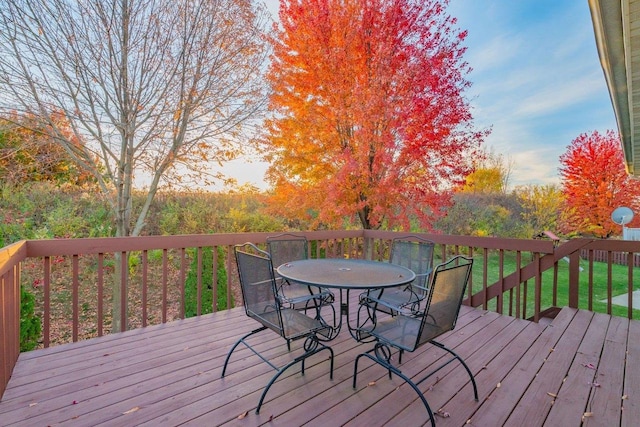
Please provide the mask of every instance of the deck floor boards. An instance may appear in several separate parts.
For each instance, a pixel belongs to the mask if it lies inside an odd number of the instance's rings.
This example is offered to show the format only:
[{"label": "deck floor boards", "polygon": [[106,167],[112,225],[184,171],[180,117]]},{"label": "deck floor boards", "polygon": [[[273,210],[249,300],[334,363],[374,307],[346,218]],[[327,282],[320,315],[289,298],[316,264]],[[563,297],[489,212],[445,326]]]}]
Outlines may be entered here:
[{"label": "deck floor boards", "polygon": [[563,426],[580,425],[580,421],[587,409],[585,404],[588,400],[596,372],[594,362],[598,360],[607,331],[609,316],[595,314],[577,351],[568,372],[561,385],[556,398],[552,398],[553,405],[551,405],[547,422]]},{"label": "deck floor boards", "polygon": [[640,384],[640,369],[637,368],[640,366],[640,338],[640,322],[636,321],[629,322],[627,345],[627,351],[625,365],[625,371],[623,393],[624,399],[622,403],[624,409],[621,414],[623,426],[632,426],[640,421],[640,387],[637,385]]},{"label": "deck floor boards", "polygon": [[[355,356],[371,348],[373,344],[359,344],[344,330],[330,343],[335,353],[334,379],[330,381],[327,352],[321,352],[308,360],[304,376],[294,367],[280,377],[271,388],[259,415],[254,412],[263,388],[275,372],[246,348],[238,348],[230,361],[226,377],[220,378],[225,355],[236,339],[259,325],[245,316],[242,308],[227,311],[21,354],[0,406],[0,426],[70,425],[75,426],[187,425],[192,426],[278,426],[307,425],[388,426],[429,425],[426,410],[414,391],[397,377],[389,378],[385,370],[363,357],[359,362],[356,389],[352,387]],[[637,365],[640,361],[640,322],[565,307],[551,323],[540,324],[463,306],[456,329],[439,340],[462,356],[476,377],[480,401],[474,401],[471,381],[462,367],[453,362],[419,385],[436,416],[437,426],[480,426],[633,425],[640,415],[640,387]],[[435,346],[424,346],[412,353],[403,354],[402,372],[417,381],[447,355]],[[266,331],[250,338],[252,343],[280,366],[300,353],[302,342],[294,342],[289,353],[283,339]]]},{"label": "deck floor boards", "polygon": [[[620,408],[624,403],[622,399],[623,394],[625,361],[627,350],[628,320],[624,318],[614,317],[609,323],[605,338],[606,345],[602,349],[602,355],[594,355],[593,360],[597,360],[596,356],[600,356],[596,371],[592,374],[594,379],[590,384],[582,386],[590,388],[591,394],[585,412],[603,414],[599,420],[593,420],[589,425],[606,425],[599,421],[605,418],[610,425],[619,425],[621,415]],[[633,424],[639,423],[636,418]],[[633,369],[638,370],[637,364]]]}]

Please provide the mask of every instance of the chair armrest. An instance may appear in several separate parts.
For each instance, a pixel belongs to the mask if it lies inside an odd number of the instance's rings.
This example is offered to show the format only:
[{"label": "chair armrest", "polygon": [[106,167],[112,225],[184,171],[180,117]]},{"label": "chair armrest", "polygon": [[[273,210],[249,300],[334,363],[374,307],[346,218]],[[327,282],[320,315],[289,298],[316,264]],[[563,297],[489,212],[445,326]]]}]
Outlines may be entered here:
[{"label": "chair armrest", "polygon": [[380,305],[400,314],[409,315],[412,313],[408,310],[407,310],[402,307],[395,304],[392,304],[382,299],[374,297],[363,295],[360,301],[360,305],[366,305],[375,309],[376,307],[373,305]]},{"label": "chair armrest", "polygon": [[[321,304],[329,300],[333,301],[334,295],[330,290],[319,287],[306,285],[298,282],[293,282],[281,277],[277,279],[277,298],[283,303],[295,304],[309,302],[307,301],[315,300],[320,301]],[[304,288],[308,290],[308,294],[302,295],[287,295],[287,290],[288,286],[292,286]],[[312,288],[318,289],[318,292],[313,292]]]},{"label": "chair armrest", "polygon": [[431,289],[427,286],[411,285],[411,287],[419,289],[424,291],[427,292]]},{"label": "chair armrest", "polygon": [[[424,290],[428,289],[428,279],[431,274],[433,270],[434,269],[429,269],[428,271],[424,273],[416,274],[416,279],[409,285],[420,289]],[[424,277],[426,278],[424,280],[425,286],[416,285],[415,283],[419,277],[420,278]]]}]

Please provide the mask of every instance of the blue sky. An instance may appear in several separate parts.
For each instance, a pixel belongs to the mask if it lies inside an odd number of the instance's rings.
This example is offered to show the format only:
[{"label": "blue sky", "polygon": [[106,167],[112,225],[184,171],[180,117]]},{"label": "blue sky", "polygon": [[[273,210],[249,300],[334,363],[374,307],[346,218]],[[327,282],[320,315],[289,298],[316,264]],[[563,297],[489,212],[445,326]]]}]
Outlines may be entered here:
[{"label": "blue sky", "polygon": [[[449,13],[458,18],[459,28],[468,30],[466,59],[473,69],[468,77],[473,85],[467,93],[472,105],[476,125],[480,127],[492,126],[492,133],[486,141],[488,150],[501,154],[512,164],[510,185],[558,183],[559,157],[576,136],[597,130],[603,133],[609,129],[617,130],[614,114],[597,52],[591,19],[587,0],[450,0]],[[263,177],[266,166],[260,162],[249,165],[237,160],[224,169],[241,183],[248,182],[265,189]],[[266,0],[269,10],[277,11],[279,0]]]},{"label": "blue sky", "polygon": [[449,12],[458,18],[459,27],[469,30],[466,59],[474,69],[468,78],[474,83],[470,91],[476,124],[483,126],[492,126],[492,134],[487,140],[487,145],[513,162],[511,185],[558,183],[559,158],[573,139],[583,133],[617,129],[613,110],[598,57],[590,14],[587,0],[451,0]]}]

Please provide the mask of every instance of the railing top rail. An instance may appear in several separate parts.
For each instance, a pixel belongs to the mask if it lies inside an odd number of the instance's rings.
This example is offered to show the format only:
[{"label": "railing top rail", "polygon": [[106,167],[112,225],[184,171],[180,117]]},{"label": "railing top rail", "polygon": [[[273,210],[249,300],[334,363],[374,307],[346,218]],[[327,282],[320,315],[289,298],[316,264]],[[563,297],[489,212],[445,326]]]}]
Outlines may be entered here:
[{"label": "railing top rail", "polygon": [[[251,232],[249,233],[227,233],[184,235],[97,238],[85,238],[34,240],[21,241],[0,249],[0,269],[14,254],[21,253],[21,258],[49,256],[53,254],[62,255],[108,253],[159,249],[232,245],[248,242],[265,243],[267,237],[276,234],[275,232]],[[410,233],[441,244],[483,248],[497,250],[537,252],[543,254],[553,254],[557,247],[552,241],[544,240],[447,235],[426,233]],[[640,241],[613,240],[579,238],[563,243],[564,251],[574,252],[575,248],[608,250],[623,252],[640,252]],[[398,231],[360,230],[334,230],[297,232],[312,240],[353,238],[392,239],[398,236]]]},{"label": "railing top rail", "polygon": [[[50,254],[63,255],[109,253],[128,251],[135,251],[189,247],[219,246],[241,244],[249,241],[255,243],[265,243],[267,237],[278,233],[272,232],[252,232],[248,233],[226,233],[187,235],[127,237],[58,239],[42,240],[27,240],[27,257],[34,257],[51,256]],[[363,237],[362,229],[347,231],[323,231],[299,232],[311,239],[317,240],[326,239]]]},{"label": "railing top rail", "polygon": [[27,248],[26,241],[22,240],[0,249],[0,276],[4,275],[9,269],[13,268],[13,266],[27,257]]},{"label": "railing top rail", "polygon": [[619,240],[589,239],[590,241],[584,247],[584,249],[604,250],[608,251],[623,252],[640,252],[640,241],[623,240]]},{"label": "railing top rail", "polygon": [[[535,240],[508,238],[465,236],[436,234],[422,233],[410,233],[435,242],[440,244],[464,246],[467,247],[477,247],[490,249],[537,252],[546,254],[550,254],[554,253],[554,242],[547,240]],[[365,230],[364,237],[368,238],[389,239],[398,236],[398,232],[389,231]]]},{"label": "railing top rail", "polygon": [[[197,247],[241,244],[250,241],[256,243],[264,243],[267,237],[275,232],[252,232],[250,233],[226,233],[187,235],[96,238],[51,239],[47,240],[26,240],[26,257],[33,257],[48,256],[52,254],[61,255],[108,253],[184,247]],[[554,253],[554,243],[551,241],[448,235],[424,233],[410,233],[442,244],[484,248],[488,249],[526,251],[544,253]],[[299,232],[311,240],[361,237],[379,239],[391,239],[397,236],[399,232],[370,230],[341,230],[337,231],[311,231]],[[637,242],[626,242],[630,248]]]}]

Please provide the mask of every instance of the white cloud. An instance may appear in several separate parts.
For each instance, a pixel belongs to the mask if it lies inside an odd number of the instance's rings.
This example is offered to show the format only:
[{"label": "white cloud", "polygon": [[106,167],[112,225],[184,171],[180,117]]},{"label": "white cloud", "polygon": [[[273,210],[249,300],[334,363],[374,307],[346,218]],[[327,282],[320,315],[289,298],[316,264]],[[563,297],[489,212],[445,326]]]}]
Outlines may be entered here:
[{"label": "white cloud", "polygon": [[559,184],[558,171],[559,164],[549,160],[559,158],[559,153],[552,149],[545,149],[543,150],[528,150],[515,152],[512,156],[515,165],[512,171],[510,184],[513,186],[532,184],[542,185],[549,184]]},{"label": "white cloud", "polygon": [[522,41],[518,38],[513,37],[508,34],[501,34],[491,39],[476,49],[468,50],[467,59],[473,70],[471,75],[478,74],[489,73],[508,65],[519,55],[522,48]]},{"label": "white cloud", "polygon": [[535,92],[523,98],[514,114],[521,117],[526,118],[531,116],[550,115],[571,106],[584,102],[588,102],[592,96],[597,94],[602,88],[599,86],[600,80],[593,75],[588,75],[584,76],[578,76],[574,79],[551,82],[545,85],[540,86]]}]

